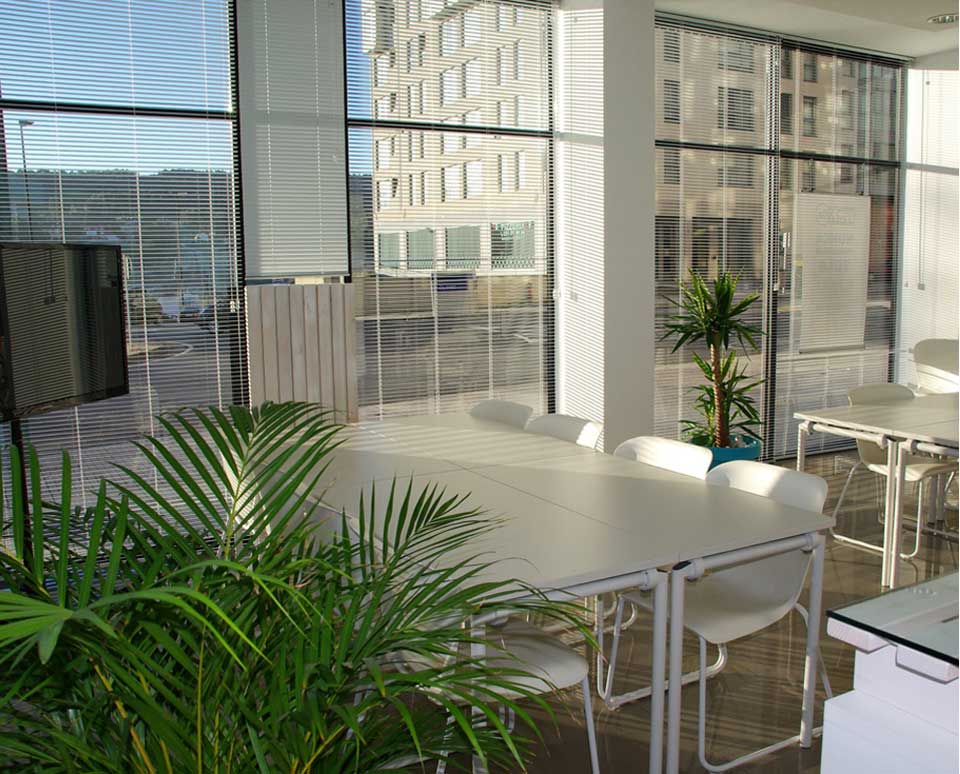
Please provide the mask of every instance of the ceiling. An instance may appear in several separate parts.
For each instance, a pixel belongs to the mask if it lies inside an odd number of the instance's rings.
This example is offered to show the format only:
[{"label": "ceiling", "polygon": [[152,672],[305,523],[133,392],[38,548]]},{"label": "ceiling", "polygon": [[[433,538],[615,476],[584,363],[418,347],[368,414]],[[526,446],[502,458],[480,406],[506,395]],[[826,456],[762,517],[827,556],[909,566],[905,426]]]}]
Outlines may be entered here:
[{"label": "ceiling", "polygon": [[918,57],[958,48],[958,25],[933,25],[925,22],[930,16],[958,11],[958,0],[656,0],[657,10],[719,21],[829,42],[912,57]]}]

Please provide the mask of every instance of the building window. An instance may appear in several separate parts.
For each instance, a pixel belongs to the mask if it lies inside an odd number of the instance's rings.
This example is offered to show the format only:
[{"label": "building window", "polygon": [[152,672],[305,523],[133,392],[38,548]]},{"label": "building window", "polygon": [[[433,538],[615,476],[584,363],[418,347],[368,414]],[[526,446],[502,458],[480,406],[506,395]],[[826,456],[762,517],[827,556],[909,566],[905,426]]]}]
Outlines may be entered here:
[{"label": "building window", "polygon": [[853,59],[845,58],[842,60],[841,71],[844,77],[855,77],[856,74],[855,69],[855,63]]},{"label": "building window", "polygon": [[[475,133],[463,134],[463,146],[466,148],[478,147],[482,144],[481,135]],[[481,123],[481,115],[480,111],[475,110],[467,112],[464,116],[463,123],[469,126],[479,126]]]},{"label": "building window", "polygon": [[526,222],[491,224],[491,268],[495,270],[524,269],[535,268],[535,224],[531,221]]},{"label": "building window", "polygon": [[791,159],[782,158],[779,165],[780,189],[792,192],[794,187],[794,169],[795,161]]},{"label": "building window", "polygon": [[397,196],[398,182],[396,178],[377,180],[377,201],[378,209],[382,210],[388,208]]},{"label": "building window", "polygon": [[[442,136],[441,145],[441,151],[445,154],[454,153],[462,149],[462,134],[455,132],[444,132]],[[447,124],[460,124],[463,120],[459,117],[453,117],[448,119],[443,120],[442,123]]]},{"label": "building window", "polygon": [[680,63],[680,32],[677,30],[665,29],[663,35],[663,61],[670,63]]},{"label": "building window", "polygon": [[[842,184],[852,184],[854,181],[854,170],[857,165],[850,163],[839,163],[839,182]],[[852,157],[854,152],[853,146],[849,144],[843,144],[841,147],[841,156]]]},{"label": "building window", "polygon": [[719,86],[718,91],[718,128],[724,128],[737,131],[754,131],[754,115],[753,90]]},{"label": "building window", "polygon": [[473,160],[466,163],[464,169],[465,172],[464,177],[465,184],[464,193],[464,198],[476,198],[482,195],[483,191],[483,168],[481,160]]},{"label": "building window", "polygon": [[523,57],[521,42],[517,39],[513,44],[512,50],[513,68],[512,79],[519,80],[524,76]]},{"label": "building window", "polygon": [[811,160],[803,160],[802,186],[802,190],[808,192],[816,191],[816,166],[815,161]]},{"label": "building window", "polygon": [[656,215],[655,220],[655,281],[675,287],[680,274],[680,218],[675,216]]},{"label": "building window", "polygon": [[393,158],[396,142],[395,137],[379,138],[375,144],[376,165],[377,169],[383,169],[389,166],[393,162]]},{"label": "building window", "polygon": [[780,98],[780,120],[781,132],[784,134],[792,134],[794,125],[793,116],[793,95],[788,93],[781,93]]},{"label": "building window", "polygon": [[428,200],[427,189],[427,175],[426,171],[420,171],[420,184],[419,188],[420,200],[419,202],[420,206],[425,206]]},{"label": "building window", "polygon": [[444,56],[452,54],[462,46],[462,17],[458,16],[447,20],[441,23],[440,30],[440,54]]},{"label": "building window", "polygon": [[509,53],[508,49],[504,47],[499,47],[496,51],[496,81],[497,85],[503,85],[508,79],[510,74]]},{"label": "building window", "polygon": [[396,108],[396,93],[391,93],[381,97],[376,100],[376,117],[382,119],[392,118]]},{"label": "building window", "polygon": [[464,70],[463,79],[465,96],[478,96],[481,92],[481,64],[480,59],[476,58],[468,61],[463,65]]},{"label": "building window", "polygon": [[805,82],[816,83],[818,79],[818,67],[817,54],[810,52],[803,52],[803,79]]},{"label": "building window", "polygon": [[679,184],[680,180],[680,150],[676,148],[664,148],[662,159],[662,173],[663,183],[668,184]]},{"label": "building window", "polygon": [[794,57],[796,52],[791,49],[781,49],[780,64],[781,78],[792,80],[794,77]]},{"label": "building window", "polygon": [[379,87],[385,86],[388,84],[390,69],[392,68],[394,55],[393,52],[378,55],[374,61],[374,86]]},{"label": "building window", "polygon": [[436,246],[435,241],[435,230],[428,228],[406,232],[407,264],[407,269],[424,269],[429,270],[434,268]]},{"label": "building window", "polygon": [[754,186],[754,157],[748,154],[740,153],[731,153],[725,155],[718,173],[718,187],[750,188]]},{"label": "building window", "polygon": [[803,135],[807,137],[817,137],[816,117],[817,105],[817,97],[804,95],[803,98]]},{"label": "building window", "polygon": [[448,269],[475,269],[479,267],[481,254],[480,239],[480,226],[462,226],[460,227],[448,227],[445,231],[446,249],[445,247],[446,263]]},{"label": "building window", "polygon": [[841,129],[848,130],[852,130],[854,122],[854,95],[852,91],[846,90],[841,90],[840,97],[839,115]]},{"label": "building window", "polygon": [[680,86],[679,81],[673,80],[663,80],[663,120],[668,123],[679,123],[680,119]]},{"label": "building window", "polygon": [[720,69],[742,72],[753,72],[754,68],[753,55],[753,44],[745,41],[730,40],[720,42],[719,61],[718,65]]},{"label": "building window", "polygon": [[400,262],[400,233],[380,233],[378,236],[378,243],[379,261],[381,268],[390,268],[394,269],[399,268]]},{"label": "building window", "polygon": [[483,12],[484,8],[481,6],[474,6],[466,11],[463,16],[463,47],[479,45],[482,41],[483,23]]},{"label": "building window", "polygon": [[440,79],[441,105],[447,105],[453,103],[462,97],[462,71],[461,67],[453,67],[445,70],[441,73]]},{"label": "building window", "polygon": [[441,187],[441,202],[447,202],[459,200],[463,198],[462,165],[457,164],[442,168]]}]

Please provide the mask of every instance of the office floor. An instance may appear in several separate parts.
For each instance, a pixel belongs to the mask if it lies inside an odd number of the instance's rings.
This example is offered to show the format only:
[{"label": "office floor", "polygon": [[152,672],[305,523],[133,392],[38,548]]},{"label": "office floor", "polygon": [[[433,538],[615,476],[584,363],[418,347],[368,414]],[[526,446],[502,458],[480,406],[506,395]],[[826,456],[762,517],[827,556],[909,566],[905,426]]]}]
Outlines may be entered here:
[{"label": "office floor", "polygon": [[[798,732],[803,669],[804,625],[795,613],[775,626],[729,646],[729,662],[722,673],[708,682],[707,755],[714,764]],[[649,718],[649,703],[645,699],[610,712],[593,695],[602,772],[647,772]],[[578,691],[555,701],[557,725],[542,717],[545,740],[529,770],[537,774],[589,773],[589,762]],[[827,539],[824,597],[824,610],[879,593],[880,556]],[[882,528],[877,517],[881,504],[876,475],[858,471],[839,514],[841,532],[879,543]],[[957,570],[957,543],[924,535],[919,557],[901,564],[901,578],[904,585]],[[617,674],[618,692],[648,679],[649,647],[648,619],[641,619],[623,637]],[[819,772],[820,739],[808,750],[789,748],[736,771],[775,774]],[[697,757],[697,685],[684,687],[681,772],[703,772]],[[853,650],[848,646],[823,635],[822,650],[835,694],[852,687]],[[825,512],[831,513],[854,455],[830,454],[809,458],[807,469],[826,478],[830,486]],[[685,650],[684,671],[696,668],[696,640],[688,634]],[[917,505],[911,488],[906,505],[907,515]],[[822,713],[822,685],[818,689],[817,725]],[[947,510],[947,523],[956,526],[957,510]],[[905,531],[905,548],[912,549],[913,531]],[[956,483],[948,500],[956,507]]]}]

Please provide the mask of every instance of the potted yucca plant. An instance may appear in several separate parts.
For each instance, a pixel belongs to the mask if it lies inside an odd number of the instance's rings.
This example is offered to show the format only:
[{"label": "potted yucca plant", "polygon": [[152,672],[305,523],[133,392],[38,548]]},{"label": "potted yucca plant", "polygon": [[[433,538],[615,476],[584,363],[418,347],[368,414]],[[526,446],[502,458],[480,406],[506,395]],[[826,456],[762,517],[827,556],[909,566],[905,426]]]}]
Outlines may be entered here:
[{"label": "potted yucca plant", "polygon": [[704,343],[707,348],[707,359],[694,351],[691,355],[707,381],[697,386],[694,406],[702,418],[682,421],[683,435],[687,441],[713,449],[714,465],[734,459],[758,459],[760,451],[760,417],[751,393],[763,381],[747,374],[747,361],[739,359],[735,345],[748,352],[759,351],[760,329],[744,321],[745,312],[760,298],[757,293],[748,293],[737,301],[736,294],[739,276],[724,270],[711,283],[691,269],[689,282],[681,282],[679,299],[669,299],[678,311],[669,318],[663,338],[676,337],[672,352],[687,344]]}]

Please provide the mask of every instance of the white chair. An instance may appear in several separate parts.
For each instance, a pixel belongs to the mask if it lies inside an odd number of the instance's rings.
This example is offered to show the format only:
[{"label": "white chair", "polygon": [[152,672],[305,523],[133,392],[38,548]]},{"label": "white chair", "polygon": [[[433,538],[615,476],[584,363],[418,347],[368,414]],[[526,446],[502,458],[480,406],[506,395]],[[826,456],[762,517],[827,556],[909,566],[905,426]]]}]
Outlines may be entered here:
[{"label": "white chair", "polygon": [[532,419],[527,423],[525,430],[531,433],[550,436],[588,448],[595,448],[602,432],[602,425],[592,421],[564,414],[547,414]]},{"label": "white chair", "polygon": [[[772,744],[723,764],[708,762],[705,752],[706,696],[706,656],[707,642],[720,646],[762,630],[796,609],[807,625],[807,612],[798,602],[810,562],[810,554],[801,549],[715,571],[687,586],[684,624],[699,637],[699,717],[698,749],[701,765],[710,772],[725,771],[794,743],[793,738]],[[763,463],[750,461],[733,461],[721,465],[708,473],[705,480],[709,484],[733,488],[770,498],[784,505],[820,513],[827,493],[827,483],[819,477]],[[820,658],[821,673],[827,697],[832,695],[826,671]]]},{"label": "white chair", "polygon": [[[900,554],[904,558],[912,558],[919,552],[920,534],[922,530],[923,494],[923,482],[951,472],[955,469],[956,463],[932,457],[919,455],[907,455],[904,478],[908,482],[918,484],[917,528],[914,549],[910,554]],[[896,384],[871,384],[851,389],[848,394],[850,405],[888,405],[912,400],[916,397],[908,387]],[[888,476],[887,453],[872,441],[856,440],[859,459],[850,469],[832,515],[836,519],[854,475],[861,466],[880,476]],[[883,551],[881,546],[842,535],[831,529],[831,535],[839,541],[875,551]],[[936,503],[943,498],[933,497],[932,501]]]},{"label": "white chair", "polygon": [[470,415],[476,418],[495,421],[523,429],[532,413],[532,408],[523,404],[504,400],[490,399],[479,402],[470,409]]},{"label": "white chair", "polygon": [[671,439],[649,436],[639,436],[623,442],[615,450],[613,455],[700,479],[705,477],[712,462],[712,452],[707,448]]},{"label": "white chair", "polygon": [[913,353],[919,390],[924,393],[955,393],[960,391],[960,342],[956,339],[938,339],[932,338],[919,341],[913,348]]},{"label": "white chair", "polygon": [[[649,686],[618,694],[613,694],[613,686],[622,632],[632,624],[636,617],[636,607],[649,608],[649,603],[646,596],[638,591],[619,595],[614,610],[601,612],[598,604],[596,637],[598,644],[596,671],[598,695],[611,710],[624,704],[648,697],[652,691]],[[651,436],[639,436],[621,443],[614,451],[615,456],[649,465],[702,480],[706,476],[712,462],[712,454],[709,449],[675,440]],[[603,666],[604,650],[604,621],[611,612],[614,616],[613,633],[610,658],[605,675]],[[721,645],[719,659],[708,671],[707,677],[712,677],[724,667],[726,660],[726,649]],[[628,602],[632,603],[633,611],[627,621],[623,620],[624,605]],[[699,672],[685,674],[682,682],[686,684],[698,679]]]}]

